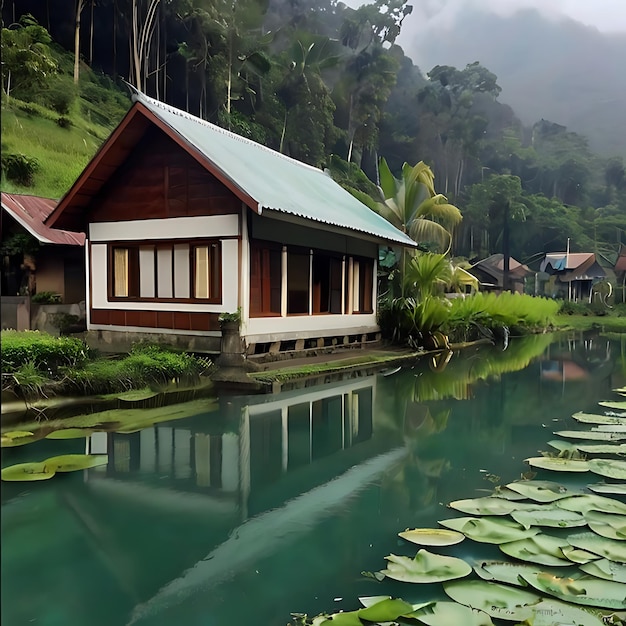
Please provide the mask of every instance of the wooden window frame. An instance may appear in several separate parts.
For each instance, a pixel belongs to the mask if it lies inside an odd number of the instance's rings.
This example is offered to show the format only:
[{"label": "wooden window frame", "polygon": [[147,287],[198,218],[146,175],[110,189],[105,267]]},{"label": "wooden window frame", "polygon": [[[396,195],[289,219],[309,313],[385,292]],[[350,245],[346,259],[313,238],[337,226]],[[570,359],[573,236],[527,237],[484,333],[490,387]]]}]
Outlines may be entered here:
[{"label": "wooden window frame", "polygon": [[[222,240],[218,239],[175,239],[171,240],[119,241],[107,243],[107,264],[108,268],[107,285],[107,296],[109,302],[135,302],[156,303],[154,302],[222,304]],[[209,247],[216,246],[215,260],[218,268],[214,268],[211,255],[209,270],[215,279],[211,284],[212,288],[208,298],[197,298],[192,296],[184,298],[170,297],[141,297],[139,288],[140,284],[139,251],[141,247],[154,246],[154,275],[155,285],[154,293],[158,295],[158,283],[157,250],[170,248],[172,252],[172,293],[175,293],[175,280],[174,253],[175,245],[189,245],[189,294],[195,294],[195,249],[199,247]],[[129,253],[129,296],[114,296],[114,254],[115,249],[127,249]]]}]

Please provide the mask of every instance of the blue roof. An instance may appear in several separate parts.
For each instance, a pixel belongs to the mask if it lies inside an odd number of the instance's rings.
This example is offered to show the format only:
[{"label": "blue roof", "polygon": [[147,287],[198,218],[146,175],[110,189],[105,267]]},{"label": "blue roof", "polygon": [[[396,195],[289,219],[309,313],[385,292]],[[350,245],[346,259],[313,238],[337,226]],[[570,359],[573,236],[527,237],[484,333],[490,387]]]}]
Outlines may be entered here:
[{"label": "blue roof", "polygon": [[274,211],[328,225],[361,233],[382,241],[414,247],[416,243],[404,233],[358,200],[338,184],[324,171],[306,164],[149,97],[138,92],[133,99],[145,107],[198,152],[229,181],[257,204],[251,208],[262,214],[264,210]]}]

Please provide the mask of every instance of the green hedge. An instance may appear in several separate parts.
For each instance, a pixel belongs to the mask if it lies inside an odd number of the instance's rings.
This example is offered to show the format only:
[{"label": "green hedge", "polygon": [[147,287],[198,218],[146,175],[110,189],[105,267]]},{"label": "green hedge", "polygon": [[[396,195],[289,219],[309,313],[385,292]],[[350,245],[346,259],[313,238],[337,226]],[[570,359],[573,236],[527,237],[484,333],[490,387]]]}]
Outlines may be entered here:
[{"label": "green hedge", "polygon": [[88,358],[89,349],[81,340],[69,337],[56,337],[40,331],[26,331],[5,330],[1,331],[2,373],[13,373],[26,365],[32,365],[39,370],[56,372],[59,367],[63,366],[76,367],[82,365]]}]

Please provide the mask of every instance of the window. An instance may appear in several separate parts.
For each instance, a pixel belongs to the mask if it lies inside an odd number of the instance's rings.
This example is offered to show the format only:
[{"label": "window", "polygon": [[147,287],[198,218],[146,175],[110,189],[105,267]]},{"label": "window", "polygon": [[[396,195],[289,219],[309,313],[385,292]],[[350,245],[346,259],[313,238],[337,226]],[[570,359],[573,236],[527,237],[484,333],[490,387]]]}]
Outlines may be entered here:
[{"label": "window", "polygon": [[287,314],[305,314],[309,313],[309,297],[310,255],[310,251],[294,251],[288,250],[287,257]]},{"label": "window", "polygon": [[110,281],[109,296],[112,299],[175,301],[201,300],[211,302],[219,302],[221,297],[221,247],[219,242],[196,244],[185,242],[159,242],[151,244],[136,244],[124,246],[114,245],[110,247],[109,254]]}]

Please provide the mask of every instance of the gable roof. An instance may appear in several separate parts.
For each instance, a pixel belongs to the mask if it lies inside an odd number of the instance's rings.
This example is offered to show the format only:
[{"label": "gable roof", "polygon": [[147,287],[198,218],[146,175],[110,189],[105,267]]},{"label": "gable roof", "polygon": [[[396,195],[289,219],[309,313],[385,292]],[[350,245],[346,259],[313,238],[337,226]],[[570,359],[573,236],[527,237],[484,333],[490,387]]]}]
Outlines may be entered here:
[{"label": "gable roof", "polygon": [[[125,130],[138,115],[157,125],[221,181],[243,202],[260,215],[273,213],[306,220],[337,228],[350,230],[382,241],[414,247],[416,243],[406,235],[359,201],[321,170],[303,163],[138,92],[133,97],[134,103],[127,115],[62,200],[49,220],[50,225],[55,223],[66,210],[74,211],[86,207],[100,180],[100,187],[122,161],[122,155],[107,162],[107,152],[117,143],[122,144],[124,159],[147,126],[135,123],[127,137]],[[95,172],[96,181],[89,178]]]},{"label": "gable roof", "polygon": [[80,246],[84,245],[85,234],[51,228],[44,224],[45,219],[49,216],[57,205],[56,200],[31,195],[13,194],[1,192],[1,209],[5,211],[17,222],[41,243],[50,244]]},{"label": "gable roof", "polygon": [[[497,253],[475,263],[471,269],[481,269],[495,278],[500,279],[503,277],[504,269],[504,255],[501,253]],[[515,278],[522,279],[528,274],[532,273],[528,266],[522,264],[513,257],[509,257],[509,274]]]},{"label": "gable roof", "polygon": [[559,274],[559,279],[563,282],[568,282],[576,280],[590,280],[605,277],[606,273],[597,262],[595,253],[575,253],[559,252],[546,254],[540,266],[540,271],[544,271],[551,274]]},{"label": "gable roof", "polygon": [[621,245],[619,255],[616,261],[615,266],[615,271],[619,273],[622,272],[626,272],[626,246]]}]

